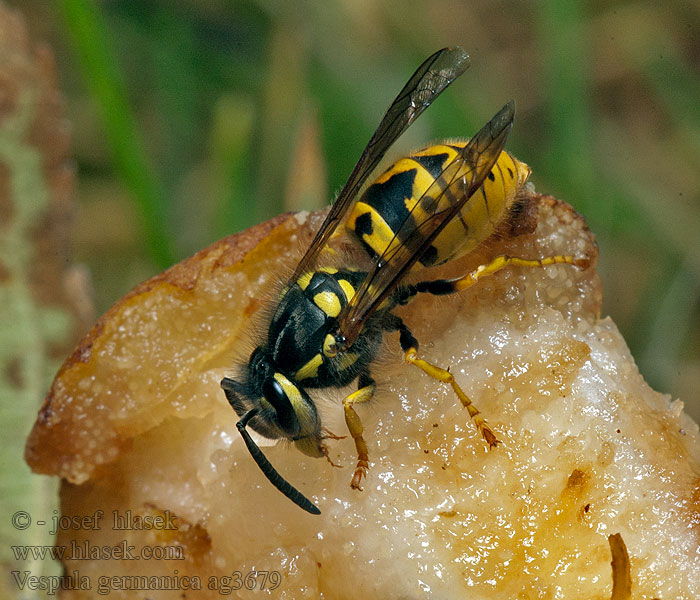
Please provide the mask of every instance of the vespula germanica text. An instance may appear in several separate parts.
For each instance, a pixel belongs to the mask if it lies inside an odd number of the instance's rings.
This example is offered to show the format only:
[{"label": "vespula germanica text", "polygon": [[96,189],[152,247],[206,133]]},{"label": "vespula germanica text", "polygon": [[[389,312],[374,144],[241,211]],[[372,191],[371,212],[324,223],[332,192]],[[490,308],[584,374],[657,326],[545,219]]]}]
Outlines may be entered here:
[{"label": "vespula germanica text", "polygon": [[[226,377],[220,382],[229,402],[240,418],[237,425],[250,453],[269,481],[291,500],[310,513],[319,514],[319,509],[277,472],[247,432],[247,425],[266,438],[290,440],[303,453],[313,457],[328,457],[321,420],[307,389],[341,388],[357,380],[357,389],[343,400],[344,416],[358,456],[350,487],[359,489],[369,467],[369,451],[355,405],[369,401],[376,390],[370,369],[381,348],[383,333],[397,331],[406,361],[437,380],[451,386],[490,448],[496,446],[499,439],[448,370],[432,364],[418,356],[418,341],[394,309],[413,300],[419,294],[447,295],[470,287],[482,277],[510,265],[542,267],[560,262],[585,267],[587,261],[561,255],[534,260],[502,256],[461,277],[405,283],[404,277],[410,269],[438,265],[465,254],[505,226],[514,227],[523,208],[520,191],[530,174],[529,167],[502,150],[513,124],[514,102],[507,103],[470,141],[435,144],[397,161],[360,195],[363,185],[393,142],[469,65],[468,55],[460,48],[446,48],[430,56],[416,71],[389,108],[291,278],[280,294],[265,336],[236,377]],[[330,238],[342,234],[351,238],[368,253],[369,268],[322,264]]]}]

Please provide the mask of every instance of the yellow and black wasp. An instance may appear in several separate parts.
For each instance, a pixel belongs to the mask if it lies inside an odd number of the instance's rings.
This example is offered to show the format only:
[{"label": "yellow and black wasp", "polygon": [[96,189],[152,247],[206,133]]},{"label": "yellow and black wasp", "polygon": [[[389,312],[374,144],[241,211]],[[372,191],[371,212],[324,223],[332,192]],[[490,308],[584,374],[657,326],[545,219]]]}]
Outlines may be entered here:
[{"label": "yellow and black wasp", "polygon": [[[403,278],[413,267],[438,265],[470,251],[504,226],[512,227],[523,209],[521,190],[531,170],[503,150],[514,116],[514,102],[507,103],[470,141],[429,146],[395,163],[360,195],[360,190],[389,147],[405,130],[469,65],[469,56],[460,48],[446,48],[430,56],[416,71],[389,108],[280,297],[268,325],[267,335],[235,379],[226,377],[220,382],[228,400],[241,419],[236,424],[250,453],[269,481],[297,505],[315,515],[321,511],[277,472],[247,432],[248,425],[266,438],[291,440],[298,449],[311,457],[328,457],[322,425],[315,405],[306,390],[314,388],[341,388],[357,380],[359,388],[343,400],[345,420],[356,447],[358,461],[350,485],[358,490],[369,466],[369,452],[354,405],[371,400],[375,389],[370,367],[380,351],[384,332],[396,331],[406,360],[439,381],[450,384],[490,448],[498,443],[497,437],[449,372],[418,357],[418,342],[394,309],[411,301],[418,294],[448,295],[473,285],[478,279],[511,264],[540,267],[556,263],[567,263],[585,267],[585,262],[569,256],[553,256],[537,260],[502,256],[462,277],[406,283]],[[370,268],[319,266],[320,259],[331,237],[341,232],[349,234],[370,256]]]}]

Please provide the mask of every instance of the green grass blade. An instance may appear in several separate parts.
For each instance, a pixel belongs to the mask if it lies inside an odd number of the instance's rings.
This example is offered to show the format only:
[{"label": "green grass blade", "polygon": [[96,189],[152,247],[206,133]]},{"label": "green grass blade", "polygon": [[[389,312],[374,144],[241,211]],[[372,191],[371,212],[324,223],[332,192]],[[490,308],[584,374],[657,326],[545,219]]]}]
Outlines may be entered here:
[{"label": "green grass blade", "polygon": [[536,10],[540,39],[544,83],[546,152],[543,162],[557,193],[569,190],[579,190],[577,197],[568,199],[592,221],[606,221],[610,215],[599,213],[607,208],[592,200],[592,187],[595,180],[595,170],[591,160],[591,143],[592,119],[590,106],[591,86],[589,67],[587,63],[589,41],[586,36],[584,4],[580,2],[560,2],[556,0],[547,0],[537,4]]},{"label": "green grass blade", "polygon": [[124,85],[112,53],[108,32],[97,5],[89,0],[60,0],[59,5],[78,54],[86,82],[99,110],[109,145],[115,161],[116,168],[140,208],[144,221],[146,240],[151,257],[162,267],[170,265],[174,259],[167,223],[167,196],[148,162],[135,119],[128,103]]}]

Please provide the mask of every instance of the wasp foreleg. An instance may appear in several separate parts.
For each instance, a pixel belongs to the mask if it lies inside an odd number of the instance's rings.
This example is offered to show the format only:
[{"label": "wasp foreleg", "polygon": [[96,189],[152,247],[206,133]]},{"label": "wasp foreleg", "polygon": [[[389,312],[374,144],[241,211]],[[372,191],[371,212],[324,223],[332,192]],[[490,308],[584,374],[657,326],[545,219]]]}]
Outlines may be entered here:
[{"label": "wasp foreleg", "polygon": [[376,386],[374,381],[368,373],[362,373],[359,378],[358,385],[358,390],[349,395],[343,400],[343,404],[346,423],[349,431],[355,443],[358,457],[358,461],[350,484],[352,488],[362,491],[360,484],[363,477],[366,477],[369,465],[368,458],[368,449],[365,441],[363,437],[363,427],[360,419],[353,407],[354,404],[366,402],[370,400],[374,394]]},{"label": "wasp foreleg", "polygon": [[[334,434],[326,428],[322,428],[322,439],[340,440],[344,439],[348,436],[338,436]],[[330,457],[328,449],[325,443],[322,447],[322,452],[325,457],[332,467],[342,468],[342,465],[338,465],[334,463]]]}]

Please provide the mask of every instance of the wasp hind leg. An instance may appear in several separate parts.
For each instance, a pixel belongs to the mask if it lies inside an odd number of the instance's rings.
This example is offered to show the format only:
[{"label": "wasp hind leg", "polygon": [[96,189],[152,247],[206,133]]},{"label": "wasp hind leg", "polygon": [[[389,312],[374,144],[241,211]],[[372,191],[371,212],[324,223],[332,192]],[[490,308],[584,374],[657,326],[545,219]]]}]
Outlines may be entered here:
[{"label": "wasp hind leg", "polygon": [[590,266],[590,260],[586,258],[578,258],[568,255],[554,255],[538,259],[527,259],[509,256],[499,256],[465,275],[454,279],[443,279],[419,282],[415,286],[416,291],[436,295],[444,295],[454,293],[468,288],[475,284],[482,278],[495,273],[509,266],[532,267],[542,268],[553,264],[570,264],[584,270]]},{"label": "wasp hind leg", "polygon": [[406,362],[415,366],[434,379],[450,385],[468,412],[476,427],[490,448],[495,447],[499,442],[495,434],[479,411],[474,405],[471,400],[457,383],[454,377],[448,369],[444,369],[428,362],[418,356],[418,341],[402,320],[397,315],[392,315],[391,330],[398,330],[400,335],[400,343]]},{"label": "wasp hind leg", "polygon": [[360,484],[363,477],[366,477],[369,464],[368,449],[365,441],[363,437],[363,427],[360,419],[353,407],[354,404],[363,403],[368,401],[373,397],[376,386],[374,381],[366,371],[360,375],[358,382],[358,390],[347,396],[343,401],[345,419],[349,432],[355,443],[358,460],[350,485],[354,489],[362,491]]}]

